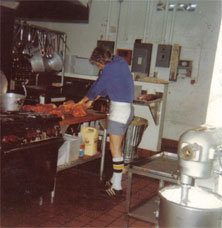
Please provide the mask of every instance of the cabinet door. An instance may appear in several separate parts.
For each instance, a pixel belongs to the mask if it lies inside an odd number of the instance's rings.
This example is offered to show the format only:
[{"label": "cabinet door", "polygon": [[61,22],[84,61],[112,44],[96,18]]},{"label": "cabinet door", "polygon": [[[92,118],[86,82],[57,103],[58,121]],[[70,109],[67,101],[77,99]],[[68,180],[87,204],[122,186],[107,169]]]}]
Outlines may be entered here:
[{"label": "cabinet door", "polygon": [[152,51],[152,44],[145,44],[135,43],[134,48],[133,59],[132,68],[132,72],[138,72],[145,73],[149,76],[150,66]]}]

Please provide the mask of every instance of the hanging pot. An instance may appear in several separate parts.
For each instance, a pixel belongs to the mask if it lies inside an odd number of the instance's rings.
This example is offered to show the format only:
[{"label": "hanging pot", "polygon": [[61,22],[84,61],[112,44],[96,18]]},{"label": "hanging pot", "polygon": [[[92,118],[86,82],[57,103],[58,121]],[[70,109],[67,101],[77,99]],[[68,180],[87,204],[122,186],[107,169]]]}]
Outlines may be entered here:
[{"label": "hanging pot", "polygon": [[29,60],[31,64],[33,72],[45,72],[45,67],[43,58],[41,53],[37,53],[33,55]]},{"label": "hanging pot", "polygon": [[45,64],[46,64],[46,68],[48,71],[52,70],[50,71],[54,71],[58,72],[62,70],[63,65],[63,61],[61,56],[55,51],[53,53],[53,57],[49,59],[46,59]]}]

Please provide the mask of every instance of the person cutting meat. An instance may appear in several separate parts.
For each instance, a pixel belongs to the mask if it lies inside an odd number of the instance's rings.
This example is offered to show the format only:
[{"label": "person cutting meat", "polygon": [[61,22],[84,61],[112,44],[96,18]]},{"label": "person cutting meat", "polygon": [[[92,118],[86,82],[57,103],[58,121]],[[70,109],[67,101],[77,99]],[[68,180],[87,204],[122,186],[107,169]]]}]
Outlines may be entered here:
[{"label": "person cutting meat", "polygon": [[108,119],[108,127],[107,131],[109,135],[110,141],[110,148],[112,156],[113,168],[113,173],[112,178],[106,182],[105,194],[106,193],[110,196],[116,196],[122,194],[122,173],[124,166],[124,161],[122,151],[122,144],[124,136],[128,127],[134,116],[134,111],[132,103],[134,98],[134,85],[133,78],[129,69],[127,62],[120,56],[112,55],[110,51],[102,47],[96,47],[93,51],[90,60],[91,63],[96,65],[102,70],[100,75],[89,90],[86,95],[79,103],[84,103],[87,107],[91,107],[93,102],[100,97],[104,97],[108,96],[110,100],[110,111]]}]

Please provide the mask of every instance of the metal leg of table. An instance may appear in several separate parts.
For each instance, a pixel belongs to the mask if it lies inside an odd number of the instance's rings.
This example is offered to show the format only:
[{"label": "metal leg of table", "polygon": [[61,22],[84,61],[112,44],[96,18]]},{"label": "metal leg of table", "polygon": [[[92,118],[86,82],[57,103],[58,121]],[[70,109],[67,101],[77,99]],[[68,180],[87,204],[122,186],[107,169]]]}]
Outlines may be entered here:
[{"label": "metal leg of table", "polygon": [[125,223],[125,228],[128,228],[129,218],[128,213],[129,215],[130,205],[131,194],[132,180],[132,174],[133,176],[132,172],[128,171],[128,181],[126,195],[126,208]]},{"label": "metal leg of table", "polygon": [[159,183],[159,189],[163,188],[165,184],[164,180],[161,179]]},{"label": "metal leg of table", "polygon": [[51,204],[55,203],[54,202],[55,191],[56,183],[56,178],[54,178],[54,184],[53,191],[51,191]]},{"label": "metal leg of table", "polygon": [[106,146],[107,132],[106,127],[104,130],[102,141],[102,153],[101,157],[100,170],[100,180],[104,179],[103,178],[104,165],[105,155]]},{"label": "metal leg of table", "polygon": [[70,125],[65,125],[60,127],[61,131],[61,134],[64,135],[69,126]]},{"label": "metal leg of table", "polygon": [[43,204],[43,196],[40,196],[39,201],[39,205],[42,206]]}]

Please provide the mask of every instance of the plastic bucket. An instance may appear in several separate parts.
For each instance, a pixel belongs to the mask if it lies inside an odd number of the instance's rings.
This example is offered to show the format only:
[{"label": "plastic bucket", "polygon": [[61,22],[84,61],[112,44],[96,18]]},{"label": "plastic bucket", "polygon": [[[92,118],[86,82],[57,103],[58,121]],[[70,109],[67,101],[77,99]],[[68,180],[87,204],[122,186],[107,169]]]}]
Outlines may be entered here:
[{"label": "plastic bucket", "polygon": [[148,120],[145,119],[137,116],[135,116],[128,128],[127,130],[125,139],[123,145],[123,149],[124,161],[125,163],[129,163],[133,161],[134,159],[138,157],[137,149],[139,144],[141,141],[143,134],[144,131],[148,125]]}]

